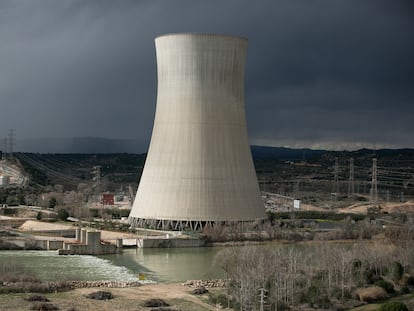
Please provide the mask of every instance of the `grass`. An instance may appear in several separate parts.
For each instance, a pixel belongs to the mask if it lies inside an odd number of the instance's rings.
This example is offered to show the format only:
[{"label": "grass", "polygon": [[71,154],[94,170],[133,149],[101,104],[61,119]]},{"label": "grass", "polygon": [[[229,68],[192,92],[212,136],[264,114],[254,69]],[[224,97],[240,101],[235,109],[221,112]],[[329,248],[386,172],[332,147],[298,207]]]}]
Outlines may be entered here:
[{"label": "grass", "polygon": [[409,308],[409,310],[413,310],[414,304],[414,293],[409,293],[411,294],[408,294],[392,298],[388,300],[381,303],[375,303],[369,304],[351,309],[351,311],[375,311],[379,310],[383,303],[390,301],[397,301],[404,302]]},{"label": "grass", "polygon": [[[114,294],[114,299],[105,301],[95,300],[89,299],[85,297],[85,290],[92,292],[98,289],[92,289],[74,290],[68,292],[41,294],[50,300],[50,304],[56,306],[61,310],[69,310],[73,308],[77,310],[104,311],[122,310],[147,311],[151,308],[142,307],[147,298],[140,297],[139,295],[131,295],[130,289],[110,289]],[[25,300],[33,294],[27,293],[13,294],[0,295],[0,310],[5,311],[26,310],[30,310],[34,303]],[[175,299],[165,299],[171,306],[167,308],[174,310],[187,311],[207,311],[212,309],[198,304],[189,300],[181,298]],[[137,294],[143,291],[144,287],[137,289]]]}]

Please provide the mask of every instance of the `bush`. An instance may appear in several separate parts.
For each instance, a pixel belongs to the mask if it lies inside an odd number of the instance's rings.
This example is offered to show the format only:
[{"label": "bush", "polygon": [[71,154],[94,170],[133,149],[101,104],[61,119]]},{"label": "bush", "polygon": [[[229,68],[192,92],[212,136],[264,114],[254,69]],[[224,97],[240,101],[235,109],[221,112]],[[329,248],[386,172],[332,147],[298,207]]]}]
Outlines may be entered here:
[{"label": "bush", "polygon": [[406,281],[407,285],[409,285],[414,286],[414,276],[408,276]]},{"label": "bush", "polygon": [[216,305],[218,304],[225,308],[228,306],[231,308],[238,310],[238,303],[225,294],[223,293],[211,293],[210,291],[209,296],[209,300],[211,304]]},{"label": "bush", "polygon": [[27,301],[31,301],[31,302],[35,301],[42,302],[49,302],[49,299],[47,297],[40,295],[32,295],[27,298],[24,299]]},{"label": "bush", "polygon": [[200,295],[210,292],[203,286],[199,287],[198,287],[194,289],[191,293],[194,295]]},{"label": "bush", "polygon": [[395,293],[394,286],[392,283],[382,280],[379,281],[375,282],[374,286],[375,285],[381,287],[386,290],[387,293]]},{"label": "bush", "polygon": [[320,308],[327,309],[330,307],[331,303],[329,299],[325,294],[324,292],[320,291],[320,287],[315,285],[311,285],[313,286],[308,287],[307,291],[303,294],[300,300],[303,302],[310,303],[308,304],[312,307],[316,307]]},{"label": "bush", "polygon": [[286,305],[286,303],[282,301],[278,301],[277,304],[277,309],[276,307],[273,303],[272,308],[272,310],[285,311],[290,309],[288,305],[287,303]]},{"label": "bush", "polygon": [[397,301],[393,301],[391,302],[387,302],[382,305],[380,309],[380,311],[408,311],[408,307],[402,302]]},{"label": "bush", "polygon": [[37,303],[32,306],[31,310],[42,311],[53,311],[58,310],[58,306],[57,308],[55,305],[48,303]]},{"label": "bush", "polygon": [[91,293],[87,295],[86,294],[86,298],[98,300],[109,300],[114,298],[111,292],[103,291],[99,291]]},{"label": "bush", "polygon": [[163,300],[159,298],[152,298],[154,299],[150,299],[144,302],[144,307],[166,307],[170,305]]},{"label": "bush", "polygon": [[53,208],[57,205],[57,201],[55,197],[51,197],[49,200],[48,204],[48,208],[54,209]]},{"label": "bush", "polygon": [[61,220],[65,220],[70,216],[68,212],[64,209],[59,209],[58,212],[58,218]]},{"label": "bush", "polygon": [[400,262],[394,262],[391,266],[390,270],[392,277],[392,279],[396,282],[402,279],[404,273],[404,269]]}]

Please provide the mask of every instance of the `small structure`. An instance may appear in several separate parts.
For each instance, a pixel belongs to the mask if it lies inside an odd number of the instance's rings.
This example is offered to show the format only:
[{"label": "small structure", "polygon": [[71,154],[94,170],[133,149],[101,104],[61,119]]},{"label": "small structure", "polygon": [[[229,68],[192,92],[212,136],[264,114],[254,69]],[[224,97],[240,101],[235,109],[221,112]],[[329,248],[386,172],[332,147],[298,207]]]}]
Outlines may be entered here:
[{"label": "small structure", "polygon": [[104,194],[102,194],[101,200],[101,204],[106,205],[114,205],[115,201],[114,198],[114,194],[106,193]]},{"label": "small structure", "polygon": [[179,248],[196,247],[200,247],[205,246],[205,240],[197,239],[184,239],[176,238],[162,237],[156,236],[158,237],[149,237],[137,239],[137,247],[140,248]]},{"label": "small structure", "polygon": [[0,186],[4,186],[5,187],[9,185],[9,176],[5,175],[0,175]]},{"label": "small structure", "polygon": [[113,254],[117,252],[117,247],[122,249],[122,240],[117,240],[116,245],[107,243],[103,243],[101,240],[101,231],[87,231],[86,229],[76,228],[76,242],[63,242],[63,249],[59,249],[58,252],[59,255],[92,255]]}]

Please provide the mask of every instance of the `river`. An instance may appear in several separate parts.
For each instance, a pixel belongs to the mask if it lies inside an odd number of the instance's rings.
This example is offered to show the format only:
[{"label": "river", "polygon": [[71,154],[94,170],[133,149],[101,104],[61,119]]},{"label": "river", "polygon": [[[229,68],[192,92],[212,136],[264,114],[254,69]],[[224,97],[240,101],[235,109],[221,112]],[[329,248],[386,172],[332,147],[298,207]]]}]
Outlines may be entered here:
[{"label": "river", "polygon": [[136,280],[139,274],[144,275],[147,281],[164,282],[179,282],[191,279],[222,278],[225,272],[215,265],[215,256],[222,247],[206,247],[204,248],[138,249],[125,249],[120,254],[96,256],[75,255],[67,256],[59,256],[56,251],[0,251],[0,263],[1,271],[18,270],[37,277],[42,280],[88,280],[92,281],[103,280],[116,280],[131,281]]}]

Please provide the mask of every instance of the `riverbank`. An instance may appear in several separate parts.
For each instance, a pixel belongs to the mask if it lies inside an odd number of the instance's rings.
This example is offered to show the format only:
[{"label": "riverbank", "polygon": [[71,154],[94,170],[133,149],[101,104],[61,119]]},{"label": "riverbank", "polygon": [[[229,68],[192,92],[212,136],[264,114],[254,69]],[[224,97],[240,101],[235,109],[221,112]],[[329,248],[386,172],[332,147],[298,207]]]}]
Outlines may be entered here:
[{"label": "riverbank", "polygon": [[[115,310],[136,311],[150,310],[193,311],[208,311],[229,310],[218,304],[211,304],[210,295],[217,296],[225,292],[224,283],[209,281],[188,281],[184,283],[167,283],[147,284],[142,286],[122,287],[105,287],[105,284],[96,284],[103,286],[91,287],[83,285],[79,288],[72,289],[68,291],[43,294],[42,296],[50,300],[46,303],[59,309],[57,310],[78,311],[111,311]],[[15,294],[0,294],[0,310],[7,311],[29,310],[36,304],[26,300],[33,294],[29,293],[23,293]],[[152,299],[161,299],[167,303],[169,307],[162,309],[144,307],[145,302]],[[392,298],[387,301],[400,301],[405,303],[411,309],[414,305],[414,294],[410,294]],[[99,291],[109,292],[113,295],[113,299],[107,300],[95,300],[86,297]],[[209,293],[198,295],[192,294],[194,284],[210,284],[214,284],[208,288]],[[365,311],[379,310],[381,303],[376,304],[365,304],[348,310]],[[300,310],[318,310],[303,305]]]},{"label": "riverbank", "polygon": [[[66,292],[45,294],[44,296],[51,300],[48,303],[57,307],[61,310],[91,311],[134,310],[138,311],[151,309],[143,306],[146,300],[158,298],[162,299],[170,305],[169,310],[192,311],[205,311],[222,310],[224,309],[208,304],[208,294],[200,295],[195,295],[191,294],[193,288],[176,283],[157,283],[138,287],[116,288],[108,288],[96,287],[78,288]],[[31,295],[27,293],[22,294],[16,294],[0,295],[0,310],[8,311],[23,310],[29,310],[35,303],[24,300]],[[86,296],[99,290],[110,291],[115,298],[103,301],[86,298]],[[220,292],[223,288],[213,288],[209,292]]]}]

